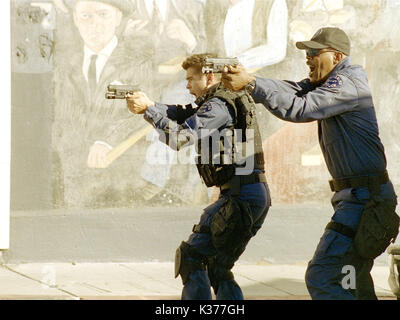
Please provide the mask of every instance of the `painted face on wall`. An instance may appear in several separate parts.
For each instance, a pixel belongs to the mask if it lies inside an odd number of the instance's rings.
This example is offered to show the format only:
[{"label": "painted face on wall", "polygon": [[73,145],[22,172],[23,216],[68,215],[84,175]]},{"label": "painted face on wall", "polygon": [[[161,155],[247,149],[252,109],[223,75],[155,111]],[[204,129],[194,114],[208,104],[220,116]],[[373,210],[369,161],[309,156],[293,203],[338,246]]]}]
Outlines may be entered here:
[{"label": "painted face on wall", "polygon": [[334,69],[338,62],[337,58],[335,57],[336,51],[329,49],[323,49],[319,50],[313,49],[308,49],[306,52],[306,56],[307,62],[306,62],[310,69],[309,76],[311,83],[317,83],[322,81],[326,79],[331,71]]},{"label": "painted face on wall", "polygon": [[98,52],[104,48],[111,40],[115,36],[116,28],[121,24],[122,15],[121,11],[118,9],[105,3],[93,1],[80,1],[75,5],[74,18],[74,22],[79,31],[80,34],[86,45],[93,51]]},{"label": "painted face on wall", "polygon": [[189,90],[190,94],[194,95],[197,98],[201,96],[205,91],[207,88],[207,75],[198,70],[197,68],[193,67],[189,67],[186,71],[186,76],[187,84],[186,88]]}]

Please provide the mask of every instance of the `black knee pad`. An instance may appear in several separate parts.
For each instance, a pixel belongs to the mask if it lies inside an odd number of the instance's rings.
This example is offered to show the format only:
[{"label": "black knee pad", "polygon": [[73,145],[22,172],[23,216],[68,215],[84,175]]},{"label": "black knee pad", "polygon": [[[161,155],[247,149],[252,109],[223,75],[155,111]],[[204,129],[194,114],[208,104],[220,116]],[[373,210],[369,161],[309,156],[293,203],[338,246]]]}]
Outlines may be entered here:
[{"label": "black knee pad", "polygon": [[199,270],[205,270],[204,257],[194,248],[190,245],[183,241],[180,246],[177,248],[175,258],[175,278],[181,275],[182,281],[184,285],[188,281],[190,273]]}]

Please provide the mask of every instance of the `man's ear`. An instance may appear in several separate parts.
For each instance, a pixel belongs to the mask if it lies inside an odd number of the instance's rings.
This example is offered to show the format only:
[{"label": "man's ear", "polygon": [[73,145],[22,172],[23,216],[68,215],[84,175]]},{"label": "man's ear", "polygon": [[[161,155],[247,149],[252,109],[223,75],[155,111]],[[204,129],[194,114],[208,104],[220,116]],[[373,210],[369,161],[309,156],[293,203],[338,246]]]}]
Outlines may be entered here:
[{"label": "man's ear", "polygon": [[213,72],[210,72],[206,74],[207,80],[207,86],[211,85],[213,84],[215,79],[214,74]]},{"label": "man's ear", "polygon": [[339,63],[345,56],[342,52],[335,52],[334,55],[334,61],[335,65]]}]

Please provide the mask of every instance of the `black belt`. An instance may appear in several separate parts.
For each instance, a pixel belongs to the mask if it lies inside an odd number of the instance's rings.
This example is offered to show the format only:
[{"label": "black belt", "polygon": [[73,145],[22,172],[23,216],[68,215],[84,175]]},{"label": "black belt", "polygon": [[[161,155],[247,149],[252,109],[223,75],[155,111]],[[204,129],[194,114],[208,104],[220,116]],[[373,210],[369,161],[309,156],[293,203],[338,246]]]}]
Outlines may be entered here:
[{"label": "black belt", "polygon": [[337,192],[349,188],[358,188],[362,187],[377,188],[375,187],[386,183],[389,181],[389,177],[387,171],[379,175],[373,176],[364,176],[344,179],[330,180],[329,184],[332,191]]},{"label": "black belt", "polygon": [[201,233],[210,233],[210,227],[205,225],[199,224],[195,224],[192,229],[192,232]]},{"label": "black belt", "polygon": [[333,221],[332,221],[328,223],[325,229],[330,229],[342,234],[350,238],[354,238],[355,234],[355,230],[347,226],[337,222]]},{"label": "black belt", "polygon": [[229,181],[221,186],[220,189],[222,191],[233,188],[242,186],[242,185],[258,183],[263,182],[261,183],[266,183],[267,181],[264,173],[256,172],[251,173],[253,174],[247,175],[236,175]]}]

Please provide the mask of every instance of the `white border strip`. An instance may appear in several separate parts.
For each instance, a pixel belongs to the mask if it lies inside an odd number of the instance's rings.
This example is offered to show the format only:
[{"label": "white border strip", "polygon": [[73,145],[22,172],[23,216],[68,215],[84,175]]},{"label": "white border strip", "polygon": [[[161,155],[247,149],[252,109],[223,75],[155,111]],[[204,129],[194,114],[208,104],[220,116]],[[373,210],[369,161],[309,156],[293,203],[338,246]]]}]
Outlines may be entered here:
[{"label": "white border strip", "polygon": [[1,1],[0,9],[1,11],[0,28],[2,31],[2,46],[0,62],[1,71],[0,74],[0,82],[2,95],[0,99],[0,144],[1,148],[0,157],[0,249],[9,249],[10,227],[10,170],[11,148],[11,65],[10,56],[11,52],[10,47],[10,1]]}]

